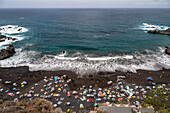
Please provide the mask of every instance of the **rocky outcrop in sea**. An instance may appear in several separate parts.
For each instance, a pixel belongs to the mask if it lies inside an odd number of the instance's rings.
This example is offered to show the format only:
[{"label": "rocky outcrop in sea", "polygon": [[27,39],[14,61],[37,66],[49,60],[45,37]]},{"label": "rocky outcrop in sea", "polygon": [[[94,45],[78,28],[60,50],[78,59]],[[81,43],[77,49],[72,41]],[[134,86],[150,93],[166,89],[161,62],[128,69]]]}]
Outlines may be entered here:
[{"label": "rocky outcrop in sea", "polygon": [[6,49],[2,49],[0,52],[0,60],[3,60],[12,56],[15,54],[15,49],[13,45],[8,45],[10,46]]},{"label": "rocky outcrop in sea", "polygon": [[166,47],[165,52],[166,54],[170,55],[170,47],[167,47],[166,45],[165,49]]},{"label": "rocky outcrop in sea", "polygon": [[7,40],[11,40],[14,41],[19,39],[11,37],[6,37],[8,36],[2,35],[0,32],[0,42],[3,42]]},{"label": "rocky outcrop in sea", "polygon": [[170,35],[170,28],[166,29],[165,31],[155,30],[149,30],[147,33],[157,34]]}]

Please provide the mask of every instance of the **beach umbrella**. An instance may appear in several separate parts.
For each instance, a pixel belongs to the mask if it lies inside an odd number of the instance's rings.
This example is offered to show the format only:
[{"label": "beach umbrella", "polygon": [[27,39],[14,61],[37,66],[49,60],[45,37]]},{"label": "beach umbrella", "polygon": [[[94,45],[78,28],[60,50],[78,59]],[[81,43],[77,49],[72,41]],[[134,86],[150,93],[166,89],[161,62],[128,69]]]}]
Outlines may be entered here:
[{"label": "beach umbrella", "polygon": [[158,97],[158,95],[153,95],[156,97]]},{"label": "beach umbrella", "polygon": [[121,101],[124,99],[122,98],[117,99],[120,101]]},{"label": "beach umbrella", "polygon": [[96,91],[95,93],[94,91],[93,95],[97,95]]},{"label": "beach umbrella", "polygon": [[19,91],[15,93],[18,95],[21,94]]},{"label": "beach umbrella", "polygon": [[80,95],[76,95],[75,98],[78,98],[79,96]]},{"label": "beach umbrella", "polygon": [[96,103],[95,102],[94,107],[98,107],[98,104]]},{"label": "beach umbrella", "polygon": [[65,105],[69,106],[71,103],[70,102],[66,102]]},{"label": "beach umbrella", "polygon": [[115,98],[111,98],[111,99],[114,103],[116,100]]},{"label": "beach umbrella", "polygon": [[99,101],[101,101],[101,98],[96,98],[97,103]]},{"label": "beach umbrella", "polygon": [[104,97],[104,96],[103,92],[101,95],[100,93],[100,97]]},{"label": "beach umbrella", "polygon": [[104,100],[107,100],[107,97],[103,97]]},{"label": "beach umbrella", "polygon": [[13,82],[9,81],[6,81],[5,84],[11,84]]},{"label": "beach umbrella", "polygon": [[77,94],[77,91],[73,91],[72,94]]},{"label": "beach umbrella", "polygon": [[21,86],[22,87],[24,87],[23,83]]},{"label": "beach umbrella", "polygon": [[152,81],[153,81],[153,78],[152,77],[148,77],[147,80]]},{"label": "beach umbrella", "polygon": [[94,97],[93,93],[92,95],[91,93],[90,97]]},{"label": "beach umbrella", "polygon": [[108,93],[106,94],[110,94],[110,90],[106,92]]},{"label": "beach umbrella", "polygon": [[58,88],[58,91],[61,91],[61,88]]},{"label": "beach umbrella", "polygon": [[103,92],[101,91],[97,92],[101,94]]},{"label": "beach umbrella", "polygon": [[86,91],[83,91],[83,94],[86,94]]},{"label": "beach umbrella", "polygon": [[17,84],[15,83],[13,83],[13,86],[17,86]]},{"label": "beach umbrella", "polygon": [[101,89],[103,88],[98,88],[99,91],[103,90]]},{"label": "beach umbrella", "polygon": [[91,98],[88,100],[91,102],[94,100]]},{"label": "beach umbrella", "polygon": [[93,91],[91,90],[93,89],[89,89],[89,92]]},{"label": "beach umbrella", "polygon": [[87,86],[84,85],[81,87],[85,88]]},{"label": "beach umbrella", "polygon": [[19,98],[23,98],[23,95],[20,95]]},{"label": "beach umbrella", "polygon": [[57,106],[57,104],[54,104],[53,107],[56,108]]},{"label": "beach umbrella", "polygon": [[90,97],[90,94],[87,94],[87,97]]},{"label": "beach umbrella", "polygon": [[29,94],[28,93],[27,97],[31,97],[33,95]]},{"label": "beach umbrella", "polygon": [[123,82],[119,82],[117,83],[121,85],[122,83]]},{"label": "beach umbrella", "polygon": [[116,95],[112,95],[112,97],[116,97]]},{"label": "beach umbrella", "polygon": [[84,109],[84,105],[82,104],[80,104],[80,109]]},{"label": "beach umbrella", "polygon": [[15,97],[14,102],[19,101],[17,97],[16,99]]},{"label": "beach umbrella", "polygon": [[43,90],[45,89],[41,89],[41,92],[45,91]]},{"label": "beach umbrella", "polygon": [[72,113],[72,111],[73,110],[69,109],[68,108],[67,113]]},{"label": "beach umbrella", "polygon": [[81,98],[79,98],[83,101],[87,100],[86,99],[86,97],[84,96]]},{"label": "beach umbrella", "polygon": [[70,97],[71,96],[69,92],[67,95],[67,97]]},{"label": "beach umbrella", "polygon": [[56,82],[58,79],[58,77],[56,76],[54,78]]},{"label": "beach umbrella", "polygon": [[36,83],[35,86],[38,86],[38,83]]},{"label": "beach umbrella", "polygon": [[93,86],[89,86],[90,90],[92,87]]},{"label": "beach umbrella", "polygon": [[0,90],[2,92],[4,89],[2,87]]},{"label": "beach umbrella", "polygon": [[59,105],[63,102],[60,101],[58,101],[57,104]]},{"label": "beach umbrella", "polygon": [[151,89],[151,87],[150,86],[146,86],[146,89]]},{"label": "beach umbrella", "polygon": [[25,81],[21,82],[25,85],[28,83]]},{"label": "beach umbrella", "polygon": [[108,81],[107,83],[108,85],[112,84],[112,81]]},{"label": "beach umbrella", "polygon": [[68,87],[68,84],[63,85],[66,87]]},{"label": "beach umbrella", "polygon": [[139,88],[142,88],[142,86],[139,86]]},{"label": "beach umbrella", "polygon": [[129,90],[129,86],[127,85],[126,84],[126,89]]}]

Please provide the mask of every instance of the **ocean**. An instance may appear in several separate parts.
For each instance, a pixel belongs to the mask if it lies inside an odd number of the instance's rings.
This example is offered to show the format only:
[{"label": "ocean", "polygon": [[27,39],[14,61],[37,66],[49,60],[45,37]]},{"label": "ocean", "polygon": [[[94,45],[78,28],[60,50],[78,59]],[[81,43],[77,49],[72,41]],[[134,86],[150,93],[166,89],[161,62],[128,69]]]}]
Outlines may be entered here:
[{"label": "ocean", "polygon": [[[17,41],[6,40],[5,42],[0,42],[0,49],[6,48],[9,44],[13,44],[16,49],[16,54],[12,57],[0,61],[0,66],[3,67],[29,66],[31,71],[42,70],[69,70],[83,75],[103,71],[116,72],[114,71],[135,72],[139,69],[148,70],[153,70],[170,69],[170,56],[164,54],[165,46],[170,46],[170,36],[166,35],[152,34],[148,34],[147,31],[156,29],[160,30],[164,30],[170,27],[170,9],[0,9],[0,32],[4,35],[17,38]],[[17,30],[21,28],[21,32]]]}]

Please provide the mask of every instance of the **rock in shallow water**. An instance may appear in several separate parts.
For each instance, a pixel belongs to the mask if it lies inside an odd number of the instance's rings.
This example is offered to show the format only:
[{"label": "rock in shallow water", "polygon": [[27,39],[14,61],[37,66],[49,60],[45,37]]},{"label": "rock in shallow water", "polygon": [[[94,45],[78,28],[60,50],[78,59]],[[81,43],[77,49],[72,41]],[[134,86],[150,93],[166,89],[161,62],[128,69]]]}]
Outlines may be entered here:
[{"label": "rock in shallow water", "polygon": [[14,49],[13,45],[8,45],[10,46],[6,49],[2,49],[0,53],[0,60],[3,60],[12,56],[15,54],[15,47]]},{"label": "rock in shallow water", "polygon": [[155,30],[150,30],[146,33],[159,34],[170,35],[170,28],[166,29],[165,31]]},{"label": "rock in shallow water", "polygon": [[9,37],[6,36],[1,34],[0,32],[0,42],[5,42],[3,41],[9,40],[13,41],[18,40],[17,38]]},{"label": "rock in shallow water", "polygon": [[166,54],[170,55],[170,47],[164,47],[166,48],[165,51]]}]

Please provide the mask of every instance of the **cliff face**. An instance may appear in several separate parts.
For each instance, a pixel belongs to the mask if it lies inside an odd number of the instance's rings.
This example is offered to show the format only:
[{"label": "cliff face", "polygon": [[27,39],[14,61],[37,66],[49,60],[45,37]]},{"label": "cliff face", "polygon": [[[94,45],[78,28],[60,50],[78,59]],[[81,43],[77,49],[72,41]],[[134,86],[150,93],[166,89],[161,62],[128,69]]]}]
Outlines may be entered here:
[{"label": "cliff face", "polygon": [[13,45],[8,45],[10,46],[6,49],[2,49],[0,52],[0,60],[3,60],[12,56],[15,54],[15,47],[14,49]]}]

